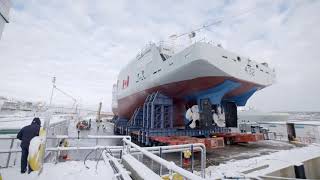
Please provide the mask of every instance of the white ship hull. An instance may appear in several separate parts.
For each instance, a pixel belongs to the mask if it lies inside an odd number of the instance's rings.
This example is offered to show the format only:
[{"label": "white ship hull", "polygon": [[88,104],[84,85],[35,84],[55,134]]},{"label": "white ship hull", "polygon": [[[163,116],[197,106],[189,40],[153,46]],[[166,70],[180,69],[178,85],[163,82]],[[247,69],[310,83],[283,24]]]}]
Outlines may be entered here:
[{"label": "white ship hull", "polygon": [[147,95],[155,91],[159,91],[164,94],[173,98],[176,106],[176,114],[182,114],[186,110],[184,106],[188,100],[203,94],[214,96],[212,100],[214,104],[219,104],[223,100],[231,100],[236,102],[238,106],[244,106],[247,100],[254,92],[272,84],[275,78],[275,72],[264,64],[260,64],[247,58],[241,57],[222,48],[206,43],[196,43],[178,53],[174,54],[168,58],[160,57],[164,50],[160,47],[153,44],[120,72],[116,88],[117,107],[113,107],[114,113],[126,118],[130,118],[134,110],[138,107],[142,105]]}]

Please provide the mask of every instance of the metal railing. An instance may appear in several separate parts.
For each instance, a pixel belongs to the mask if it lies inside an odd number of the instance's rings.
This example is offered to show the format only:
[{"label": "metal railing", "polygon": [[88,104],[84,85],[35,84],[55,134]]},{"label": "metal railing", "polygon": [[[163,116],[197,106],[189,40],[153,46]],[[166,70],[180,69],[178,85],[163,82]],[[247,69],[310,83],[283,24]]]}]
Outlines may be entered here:
[{"label": "metal railing", "polygon": [[13,136],[9,135],[2,135],[1,137],[0,135],[0,140],[5,141],[7,140],[10,141],[9,145],[9,149],[0,149],[0,154],[6,153],[8,154],[7,159],[5,165],[6,168],[10,166],[9,165],[11,159],[12,153],[17,152],[21,152],[21,149],[14,149],[13,146],[16,139],[17,141],[16,135]]},{"label": "metal railing", "polygon": [[102,156],[105,163],[109,163],[112,168],[114,172],[114,176],[116,179],[125,180],[131,180],[131,177],[129,176],[129,172],[124,169],[122,165],[118,162],[118,160],[105,150],[102,152]]},{"label": "metal railing", "polygon": [[[203,178],[194,174],[193,173],[182,168],[178,166],[173,162],[172,161],[170,162],[154,154],[130,141],[126,140],[128,139],[123,139],[124,145],[124,153],[128,153],[130,154],[131,147],[142,153],[144,155],[161,165],[161,167],[163,166],[169,170],[169,175],[172,176],[174,171],[175,172],[178,173],[186,179],[198,180],[202,180]],[[180,146],[179,144],[175,146]],[[160,174],[161,176],[161,172],[160,170]],[[205,146],[202,144],[201,144],[201,145]],[[183,145],[180,145],[182,146],[183,148]]]},{"label": "metal railing", "polygon": [[[193,152],[201,152],[201,177],[205,178],[206,158],[206,149],[204,145],[200,143],[194,144],[173,145],[169,146],[147,147],[141,147],[131,142],[131,136],[93,136],[89,135],[85,137],[77,137],[62,135],[57,135],[55,136],[48,137],[48,139],[55,139],[59,141],[61,139],[81,139],[79,140],[88,139],[96,139],[96,146],[91,146],[87,147],[83,146],[55,147],[47,147],[46,150],[47,153],[51,152],[55,152],[58,158],[59,152],[64,151],[74,151],[99,150],[103,151],[103,150],[107,149],[114,155],[119,155],[119,159],[121,159],[123,152],[129,153],[132,155],[145,155],[151,159],[152,166],[154,161],[160,164],[160,176],[162,172],[162,167],[166,167],[170,171],[170,170],[186,176],[189,179],[194,179],[191,177],[200,178],[192,173],[194,169],[194,161]],[[13,146],[16,136],[0,136],[0,140],[11,140],[10,147],[9,149],[0,149],[0,154],[7,153],[8,155],[6,164],[5,168],[9,166],[11,155],[13,153],[21,152],[21,149],[14,149]],[[188,171],[182,168],[182,153],[187,150],[189,150],[192,152],[191,161],[191,172]],[[168,161],[162,158],[162,155],[168,153],[173,153],[176,152],[180,152],[180,167],[176,165],[172,162],[168,162]],[[98,145],[98,139],[120,139],[124,142],[122,146],[112,146]],[[113,162],[116,159],[112,159]],[[154,154],[160,155],[158,156]]]},{"label": "metal railing", "polygon": [[49,139],[122,139],[124,138],[129,140],[130,142],[131,140],[131,136],[114,135],[101,135],[103,136],[90,135],[81,137],[73,136],[61,135],[58,135],[54,136],[46,137]]},{"label": "metal railing", "polygon": [[[180,165],[182,168],[182,153],[185,151],[189,150],[191,153],[192,154],[191,159],[191,172],[195,171],[194,170],[194,152],[200,151],[201,153],[200,163],[201,167],[201,177],[205,178],[206,158],[206,149],[204,145],[205,144],[198,143],[194,144],[190,144],[174,145],[167,146],[149,147],[144,147],[142,148],[154,154],[159,154],[159,158],[160,156],[162,159],[162,154],[168,153],[179,152],[180,152]],[[139,150],[134,149],[136,148],[131,148],[130,150],[130,154],[136,155],[134,154],[142,154],[141,152],[139,153]]]},{"label": "metal railing", "polygon": [[[96,146],[90,147],[82,147],[76,146],[78,147],[48,147],[46,148],[46,152],[57,152],[57,154],[61,151],[83,150],[92,150],[103,149],[107,146],[98,146],[99,140],[100,139],[120,139],[118,140],[126,139],[130,141],[131,141],[131,137],[129,136],[99,136],[89,135],[86,137],[78,137],[62,135],[57,135],[55,136],[47,137],[47,139],[56,139],[59,143],[59,140],[64,139],[95,139],[96,141]],[[21,152],[21,148],[13,148],[14,142],[17,140],[16,135],[3,135],[5,136],[0,136],[0,141],[9,140],[10,140],[10,144],[9,149],[0,149],[0,154],[8,154],[7,159],[5,164],[5,168],[8,168],[11,160],[12,153],[17,153]],[[121,146],[108,146],[108,148],[116,149],[120,149],[123,147]],[[58,142],[57,144],[57,146],[58,146]]]}]

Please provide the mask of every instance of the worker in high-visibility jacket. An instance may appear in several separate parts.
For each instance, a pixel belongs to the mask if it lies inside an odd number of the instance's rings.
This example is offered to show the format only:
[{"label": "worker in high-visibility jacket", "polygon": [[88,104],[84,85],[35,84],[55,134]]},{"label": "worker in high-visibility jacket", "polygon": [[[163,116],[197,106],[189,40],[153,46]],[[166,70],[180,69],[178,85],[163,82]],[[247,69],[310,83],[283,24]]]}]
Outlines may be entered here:
[{"label": "worker in high-visibility jacket", "polygon": [[190,163],[190,159],[192,154],[190,150],[186,150],[184,151],[183,152],[183,162],[184,166],[188,166]]}]

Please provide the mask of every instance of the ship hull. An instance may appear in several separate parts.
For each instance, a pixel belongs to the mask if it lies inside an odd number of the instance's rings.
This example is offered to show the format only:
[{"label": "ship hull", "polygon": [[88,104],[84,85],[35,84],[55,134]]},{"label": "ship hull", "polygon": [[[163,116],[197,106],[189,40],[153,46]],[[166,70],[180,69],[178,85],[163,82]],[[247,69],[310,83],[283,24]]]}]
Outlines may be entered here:
[{"label": "ship hull", "polygon": [[213,87],[216,87],[225,82],[228,81],[236,82],[241,84],[239,87],[227,93],[222,97],[226,98],[230,98],[240,96],[245,93],[256,87],[263,88],[261,85],[256,84],[235,79],[236,78],[219,76],[220,77],[203,77],[171,83],[151,88],[134,94],[118,100],[118,108],[113,111],[117,112],[118,116],[123,118],[130,119],[135,109],[142,106],[147,96],[153,92],[159,91],[163,94],[172,98],[174,102],[174,112],[175,126],[183,125],[184,114],[186,110],[186,105],[188,101],[187,97],[192,94],[204,91]]},{"label": "ship hull", "polygon": [[[249,98],[254,92],[272,84],[274,79],[274,72],[266,66],[258,64],[247,58],[242,58],[221,48],[205,43],[197,43],[167,59],[161,59],[157,53],[159,53],[158,48],[153,45],[150,49],[149,54],[144,54],[141,59],[134,61],[121,71],[118,78],[117,91],[117,108],[113,108],[113,112],[121,118],[130,119],[135,109],[142,106],[147,96],[152,93],[157,91],[173,99],[173,105],[175,125],[183,125],[184,115],[187,107],[190,103],[199,104],[199,100],[208,98],[212,104],[221,104],[222,101],[229,102],[234,102],[238,106],[244,106]],[[145,77],[141,78],[141,71]]]}]

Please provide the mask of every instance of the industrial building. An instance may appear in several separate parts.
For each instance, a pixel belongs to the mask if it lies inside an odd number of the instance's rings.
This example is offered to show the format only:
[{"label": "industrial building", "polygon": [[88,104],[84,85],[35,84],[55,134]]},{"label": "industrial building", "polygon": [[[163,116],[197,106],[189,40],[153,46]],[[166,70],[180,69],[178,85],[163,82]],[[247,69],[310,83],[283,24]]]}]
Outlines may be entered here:
[{"label": "industrial building", "polygon": [[259,124],[262,128],[267,130],[268,134],[268,139],[279,140],[284,141],[288,141],[287,123],[286,121],[275,121],[271,122],[260,122]]},{"label": "industrial building", "polygon": [[259,123],[260,127],[267,130],[268,132],[268,137],[269,139],[273,139],[287,141],[297,141],[306,144],[316,143],[320,143],[320,122],[318,121],[302,121],[298,120],[300,121],[289,121],[264,122]]},{"label": "industrial building", "polygon": [[308,144],[311,143],[320,143],[320,122],[318,121],[294,121],[292,123],[294,127],[294,133],[296,140],[300,141],[300,142]]}]

